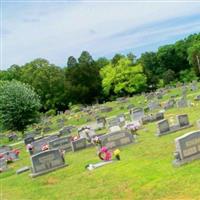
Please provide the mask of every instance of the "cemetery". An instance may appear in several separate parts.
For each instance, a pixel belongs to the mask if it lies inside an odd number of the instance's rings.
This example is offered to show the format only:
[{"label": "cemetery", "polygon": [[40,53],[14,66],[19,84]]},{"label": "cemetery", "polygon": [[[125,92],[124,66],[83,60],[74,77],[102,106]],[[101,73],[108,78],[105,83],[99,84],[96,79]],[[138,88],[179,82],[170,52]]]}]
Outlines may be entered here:
[{"label": "cemetery", "polygon": [[[74,113],[66,112],[58,115],[66,119],[62,126],[55,126],[59,123],[57,119],[49,119],[50,123],[48,124],[54,132],[35,134],[31,129],[21,143],[17,143],[8,139],[0,149],[1,155],[0,164],[1,172],[0,176],[4,186],[4,195],[7,199],[11,199],[8,192],[14,188],[18,190],[24,184],[30,184],[33,188],[35,183],[38,184],[37,189],[49,199],[54,199],[58,196],[63,198],[73,192],[71,199],[86,199],[86,194],[82,193],[76,193],[73,184],[80,187],[87,183],[88,191],[92,190],[92,183],[89,176],[97,183],[105,176],[102,173],[112,174],[112,180],[106,178],[105,183],[112,184],[114,193],[110,194],[108,191],[103,194],[102,198],[116,199],[119,192],[122,199],[129,199],[128,194],[135,195],[135,199],[140,199],[142,191],[142,199],[153,199],[160,196],[157,192],[156,185],[158,181],[162,191],[176,199],[177,194],[173,192],[181,186],[177,180],[186,181],[186,186],[194,183],[200,186],[200,181],[196,181],[196,177],[200,177],[199,169],[200,159],[200,127],[199,123],[200,117],[199,112],[200,106],[195,99],[196,94],[199,90],[189,91],[185,94],[189,100],[193,103],[193,106],[175,106],[165,110],[165,102],[169,101],[171,94],[177,94],[173,101],[178,101],[183,94],[178,88],[174,88],[166,93],[163,92],[162,99],[158,98],[160,106],[145,110],[144,108],[149,105],[145,96],[136,96],[131,98],[121,99],[111,102],[107,102],[103,108],[103,114],[101,107],[95,106],[96,113],[99,117],[93,116],[91,122],[84,121],[85,116],[95,108],[92,108]],[[126,191],[122,192],[116,185],[120,182],[124,182],[124,177],[129,186],[135,188],[136,194],[131,191]],[[156,193],[147,197],[145,193],[148,188],[136,189],[141,186],[139,180],[143,180],[145,184],[149,184],[149,188]],[[187,169],[194,170],[194,179],[187,179]],[[63,192],[53,192],[59,190],[59,184],[68,186]],[[10,180],[15,182],[19,179],[21,183],[17,185],[9,186]],[[47,193],[43,191],[46,184],[49,187],[53,186],[56,190],[48,189]],[[166,181],[173,183],[170,187],[171,191],[165,188]],[[89,194],[91,199],[98,199],[97,194],[93,193]],[[182,194],[192,194],[192,190],[185,189]],[[17,193],[16,199],[23,199],[22,193]],[[75,118],[79,115],[80,116],[78,125],[76,119],[72,120],[69,118]],[[119,109],[118,102],[124,105],[124,109]],[[8,155],[13,159],[11,163],[7,162]],[[13,153],[13,149],[19,149],[17,155]],[[178,179],[166,179],[176,175]],[[147,168],[151,173],[144,172],[143,169]],[[30,192],[31,188],[24,188],[25,191]],[[158,141],[156,136],[163,136]],[[40,199],[39,193],[34,195]],[[134,107],[128,107],[131,102]],[[157,177],[163,177],[161,182]],[[141,106],[141,99],[145,103]],[[70,176],[77,176],[71,180]],[[134,176],[141,174],[138,178]],[[135,179],[134,183],[130,180]],[[153,179],[155,182],[148,181]],[[150,101],[152,105],[152,97]],[[88,174],[91,170],[92,174]]]},{"label": "cemetery", "polygon": [[153,0],[83,0],[0,0],[0,47],[0,187],[0,200],[200,200],[200,28],[200,2],[196,0]]}]

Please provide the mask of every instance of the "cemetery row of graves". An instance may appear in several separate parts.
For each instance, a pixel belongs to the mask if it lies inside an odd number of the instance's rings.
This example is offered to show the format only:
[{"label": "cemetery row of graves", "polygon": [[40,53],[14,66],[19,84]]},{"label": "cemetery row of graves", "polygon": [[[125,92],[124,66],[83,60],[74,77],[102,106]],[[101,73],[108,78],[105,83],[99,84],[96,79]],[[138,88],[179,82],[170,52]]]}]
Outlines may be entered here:
[{"label": "cemetery row of graves", "polygon": [[[153,191],[152,195],[148,199],[158,199],[166,195],[176,195],[175,190],[170,193],[164,186],[167,174],[160,175],[158,171],[164,172],[169,168],[174,177],[175,171],[190,166],[194,168],[199,172],[198,167],[196,163],[200,157],[200,94],[199,85],[196,81],[188,85],[179,86],[176,88],[164,88],[151,93],[145,94],[131,98],[119,98],[114,102],[109,102],[103,105],[97,105],[80,108],[75,111],[67,111],[58,115],[54,118],[45,118],[41,121],[42,126],[31,127],[27,132],[23,139],[23,144],[17,139],[18,135],[13,133],[9,135],[8,139],[11,140],[0,147],[0,160],[1,176],[5,185],[3,189],[3,194],[7,200],[12,197],[7,193],[13,189],[18,191],[20,187],[10,183],[10,181],[21,180],[28,184],[35,184],[34,180],[38,181],[39,186],[38,190],[44,191],[45,185],[41,184],[45,180],[53,178],[65,184],[70,188],[61,195],[58,181],[52,184],[59,191],[54,194],[51,187],[44,193],[49,193],[48,199],[54,199],[58,198],[65,199],[62,195],[70,195],[72,199],[98,199],[96,195],[89,193],[93,190],[91,185],[87,186],[82,186],[86,183],[79,180],[81,176],[87,179],[90,174],[97,183],[102,180],[109,182],[106,178],[111,172],[114,182],[111,186],[119,185],[116,190],[123,196],[117,198],[131,199],[147,199],[145,192],[148,188],[141,188],[144,183],[148,184],[154,179],[164,176],[165,180],[159,180],[161,189],[167,193],[159,193],[157,187],[153,188],[149,186]],[[118,192],[109,193],[109,187],[102,195],[103,184],[97,185],[97,190],[101,195],[99,199],[116,199]],[[69,186],[69,182],[74,180],[78,187],[83,187],[83,192],[78,195],[73,189],[73,184]],[[106,151],[102,153],[110,152],[111,156],[107,159],[104,156],[101,161],[98,157],[100,151],[106,147]],[[122,187],[126,182],[131,191],[122,191],[118,187]],[[23,191],[29,195],[27,199],[31,199],[32,192],[29,187]],[[200,193],[191,191],[192,197],[200,197]],[[143,168],[147,170],[156,170],[151,175],[143,171]],[[121,159],[114,157],[116,150],[120,152]],[[19,199],[26,199],[21,192],[17,193]],[[185,189],[179,195],[185,194],[189,190]],[[70,178],[78,174],[77,180]],[[42,193],[38,199],[45,199]],[[86,188],[89,192],[88,196],[84,192]],[[151,180],[145,180],[147,176]],[[200,186],[199,180],[196,186]],[[132,182],[134,176],[135,184]],[[180,173],[179,179],[183,176]],[[190,177],[190,182],[194,180]],[[66,177],[64,174],[71,175]],[[167,179],[167,181],[176,181]],[[65,180],[61,179],[65,176]],[[16,142],[16,145],[11,143]]]}]

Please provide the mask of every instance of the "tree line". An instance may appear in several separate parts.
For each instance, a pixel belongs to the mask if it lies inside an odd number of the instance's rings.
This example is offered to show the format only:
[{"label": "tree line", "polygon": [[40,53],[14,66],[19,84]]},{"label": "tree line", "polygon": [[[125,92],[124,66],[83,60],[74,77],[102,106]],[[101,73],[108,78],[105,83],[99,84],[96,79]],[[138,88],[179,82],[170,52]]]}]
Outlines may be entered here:
[{"label": "tree line", "polygon": [[126,55],[116,54],[110,59],[103,57],[94,60],[88,51],[83,51],[78,59],[73,56],[71,56],[67,59],[65,67],[59,67],[49,62],[48,60],[40,58],[34,60],[21,66],[15,64],[11,66],[6,70],[0,70],[0,81],[9,81],[16,80],[31,86],[40,98],[41,106],[40,111],[45,112],[49,111],[54,113],[57,110],[66,110],[70,105],[77,104],[91,104],[95,102],[101,102],[109,100],[113,100],[118,97],[125,96],[129,96],[143,92],[147,92],[169,84],[173,84],[178,81],[183,82],[188,82],[199,79],[200,73],[200,33],[191,35],[190,36],[173,44],[161,46],[156,52],[145,52],[137,59],[133,52]]}]

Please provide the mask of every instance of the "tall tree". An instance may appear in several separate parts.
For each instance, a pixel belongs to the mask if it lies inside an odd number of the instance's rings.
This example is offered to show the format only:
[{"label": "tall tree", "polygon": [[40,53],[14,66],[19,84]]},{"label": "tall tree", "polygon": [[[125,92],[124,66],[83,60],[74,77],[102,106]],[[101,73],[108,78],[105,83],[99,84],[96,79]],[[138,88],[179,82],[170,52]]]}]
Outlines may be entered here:
[{"label": "tall tree", "polygon": [[68,59],[67,63],[67,67],[73,67],[77,65],[77,60],[72,56],[71,55]]},{"label": "tall tree", "polygon": [[113,92],[119,96],[124,95],[136,93],[140,92],[144,90],[146,86],[146,77],[143,72],[143,69],[141,65],[131,66],[131,61],[127,58],[121,58],[116,65],[110,64],[101,69],[102,82],[104,93],[107,95],[112,94],[112,91]]},{"label": "tall tree", "polygon": [[32,124],[38,121],[39,117],[39,113],[40,103],[38,95],[34,92],[30,86],[16,81],[10,81],[12,82],[5,81],[7,82],[1,82],[0,85],[0,120],[4,128],[8,130],[13,130],[22,131],[23,134],[25,132],[24,131],[28,125]]},{"label": "tall tree", "polygon": [[195,69],[198,75],[199,73],[200,75],[200,41],[196,43],[191,46],[188,50],[188,58],[189,62]]}]

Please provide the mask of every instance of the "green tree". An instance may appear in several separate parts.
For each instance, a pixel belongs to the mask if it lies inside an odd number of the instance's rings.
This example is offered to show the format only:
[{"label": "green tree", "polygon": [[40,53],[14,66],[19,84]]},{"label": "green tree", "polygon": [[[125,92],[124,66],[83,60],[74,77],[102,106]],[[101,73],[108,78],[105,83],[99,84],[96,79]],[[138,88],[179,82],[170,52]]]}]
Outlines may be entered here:
[{"label": "green tree", "polygon": [[170,69],[169,69],[163,74],[163,78],[164,84],[169,84],[170,82],[175,80],[176,75],[174,71]]},{"label": "green tree", "polygon": [[92,57],[89,53],[90,52],[84,51],[83,51],[78,59],[79,64],[90,64],[94,62],[92,61],[94,61]]},{"label": "green tree", "polygon": [[150,88],[152,89],[156,89],[158,84],[159,84],[159,77],[162,72],[162,69],[160,67],[158,62],[156,53],[152,52],[146,52],[142,54],[139,60],[139,64],[140,62],[143,67],[144,71],[144,72],[147,78],[147,85],[152,87]]},{"label": "green tree", "polygon": [[186,83],[186,82],[190,82],[194,80],[198,80],[198,77],[197,77],[195,72],[194,69],[188,69],[180,71],[180,81]]},{"label": "green tree", "polygon": [[122,58],[118,61],[117,65],[110,64],[101,69],[102,83],[103,90],[105,95],[108,95],[113,93],[118,95],[119,96],[123,95],[136,93],[140,92],[144,90],[146,86],[146,77],[143,72],[143,69],[141,65],[131,66],[131,61],[127,58]]},{"label": "green tree", "polygon": [[25,132],[24,131],[28,125],[32,124],[38,121],[39,117],[40,102],[38,96],[32,89],[29,85],[24,84],[17,81],[10,81],[12,82],[5,81],[7,82],[2,82],[0,85],[0,120],[4,128],[8,130],[13,130],[22,131],[23,134]]},{"label": "green tree", "polygon": [[198,73],[196,74],[200,74],[200,41],[196,43],[191,46],[188,50],[188,59],[190,64],[194,67],[196,72]]},{"label": "green tree", "polygon": [[127,58],[130,60],[132,65],[136,63],[136,56],[132,53],[131,52],[127,54]]},{"label": "green tree", "polygon": [[71,55],[68,59],[67,63],[67,67],[73,67],[77,65],[77,60],[72,56]]},{"label": "green tree", "polygon": [[66,79],[65,86],[65,91],[66,99],[68,99],[68,102],[76,103],[89,104],[93,102],[100,96],[101,92],[101,80],[98,67],[94,61],[91,55],[87,52],[82,52],[78,60],[79,61],[75,67],[65,69],[65,75]]},{"label": "green tree", "polygon": [[32,86],[40,97],[42,105],[43,105],[42,110],[46,111],[50,109],[54,109],[61,110],[68,106],[66,101],[65,103],[64,94],[64,85],[65,79],[64,70],[54,65],[49,63],[47,60],[43,59],[36,59],[31,62],[26,64],[22,68],[21,82],[24,82]]}]

